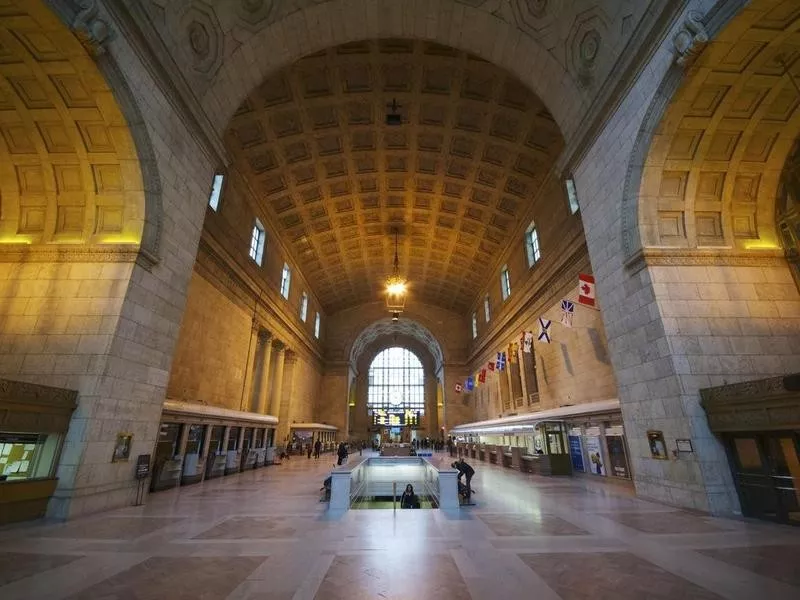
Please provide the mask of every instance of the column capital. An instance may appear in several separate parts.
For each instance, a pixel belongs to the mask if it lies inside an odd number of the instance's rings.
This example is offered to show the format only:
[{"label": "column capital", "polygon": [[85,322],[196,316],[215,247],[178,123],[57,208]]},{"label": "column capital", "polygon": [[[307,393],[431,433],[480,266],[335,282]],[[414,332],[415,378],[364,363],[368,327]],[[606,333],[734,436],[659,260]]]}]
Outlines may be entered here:
[{"label": "column capital", "polygon": [[279,340],[273,340],[272,343],[274,352],[275,351],[281,353],[281,352],[285,352],[287,348],[286,344]]},{"label": "column capital", "polygon": [[297,362],[298,357],[297,353],[291,350],[287,349],[285,351],[285,364],[293,364]]},{"label": "column capital", "polygon": [[272,333],[269,330],[263,329],[260,330],[260,335],[262,339],[266,342],[268,342],[274,337]]}]

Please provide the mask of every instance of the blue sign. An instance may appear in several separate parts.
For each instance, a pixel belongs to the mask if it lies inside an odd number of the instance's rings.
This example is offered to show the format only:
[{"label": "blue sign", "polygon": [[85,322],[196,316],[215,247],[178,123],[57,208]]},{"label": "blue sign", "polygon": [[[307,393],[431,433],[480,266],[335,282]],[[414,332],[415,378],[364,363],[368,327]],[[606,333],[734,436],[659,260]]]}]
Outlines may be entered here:
[{"label": "blue sign", "polygon": [[585,470],[584,466],[581,439],[577,436],[568,436],[571,461],[574,470],[584,472]]}]

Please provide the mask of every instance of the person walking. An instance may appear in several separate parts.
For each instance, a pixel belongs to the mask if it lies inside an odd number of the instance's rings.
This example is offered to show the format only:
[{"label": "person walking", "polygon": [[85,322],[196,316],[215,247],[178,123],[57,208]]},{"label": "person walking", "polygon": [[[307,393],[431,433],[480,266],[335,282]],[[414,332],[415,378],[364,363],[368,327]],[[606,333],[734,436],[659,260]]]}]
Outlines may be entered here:
[{"label": "person walking", "polygon": [[338,445],[337,455],[338,459],[337,461],[337,465],[340,466],[345,462],[348,453],[347,448],[343,441]]},{"label": "person walking", "polygon": [[320,456],[322,443],[319,439],[317,439],[314,444],[314,455],[315,459],[319,459]]}]

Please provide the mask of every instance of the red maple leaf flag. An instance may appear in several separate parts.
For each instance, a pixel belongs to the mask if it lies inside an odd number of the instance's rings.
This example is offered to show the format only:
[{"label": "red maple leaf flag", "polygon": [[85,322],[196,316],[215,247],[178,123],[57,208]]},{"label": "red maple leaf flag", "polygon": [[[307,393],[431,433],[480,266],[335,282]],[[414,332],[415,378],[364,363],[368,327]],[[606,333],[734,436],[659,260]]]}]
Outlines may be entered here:
[{"label": "red maple leaf flag", "polygon": [[596,303],[595,284],[595,278],[591,275],[579,274],[579,303],[591,307],[595,307]]}]

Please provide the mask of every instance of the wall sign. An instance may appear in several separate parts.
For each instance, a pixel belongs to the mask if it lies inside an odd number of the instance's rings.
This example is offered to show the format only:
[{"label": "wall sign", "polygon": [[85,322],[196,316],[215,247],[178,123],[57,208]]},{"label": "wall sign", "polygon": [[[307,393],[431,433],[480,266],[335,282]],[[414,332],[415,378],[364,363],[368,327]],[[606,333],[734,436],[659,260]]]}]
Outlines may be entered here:
[{"label": "wall sign", "polygon": [[569,445],[569,451],[573,468],[575,471],[584,472],[585,470],[583,458],[583,450],[580,437],[571,435],[568,437]]},{"label": "wall sign", "polygon": [[614,435],[606,437],[606,444],[610,466],[610,473],[617,477],[626,478],[630,478],[630,473],[629,471],[623,436]]},{"label": "wall sign", "polygon": [[136,479],[145,479],[149,476],[150,472],[151,455],[148,454],[138,455],[137,459],[135,475]]},{"label": "wall sign", "polygon": [[133,436],[131,433],[121,432],[118,434],[112,457],[112,462],[117,462],[129,460],[131,449]]},{"label": "wall sign", "polygon": [[690,453],[693,452],[693,448],[692,443],[690,439],[676,439],[676,447],[678,452],[686,452]]},{"label": "wall sign", "polygon": [[663,460],[669,460],[662,430],[661,431],[651,430],[647,432],[648,443],[652,458]]},{"label": "wall sign", "polygon": [[606,468],[604,462],[603,454],[601,449],[600,438],[595,436],[588,436],[584,438],[589,461],[590,472],[593,474],[604,476],[606,475]]}]

